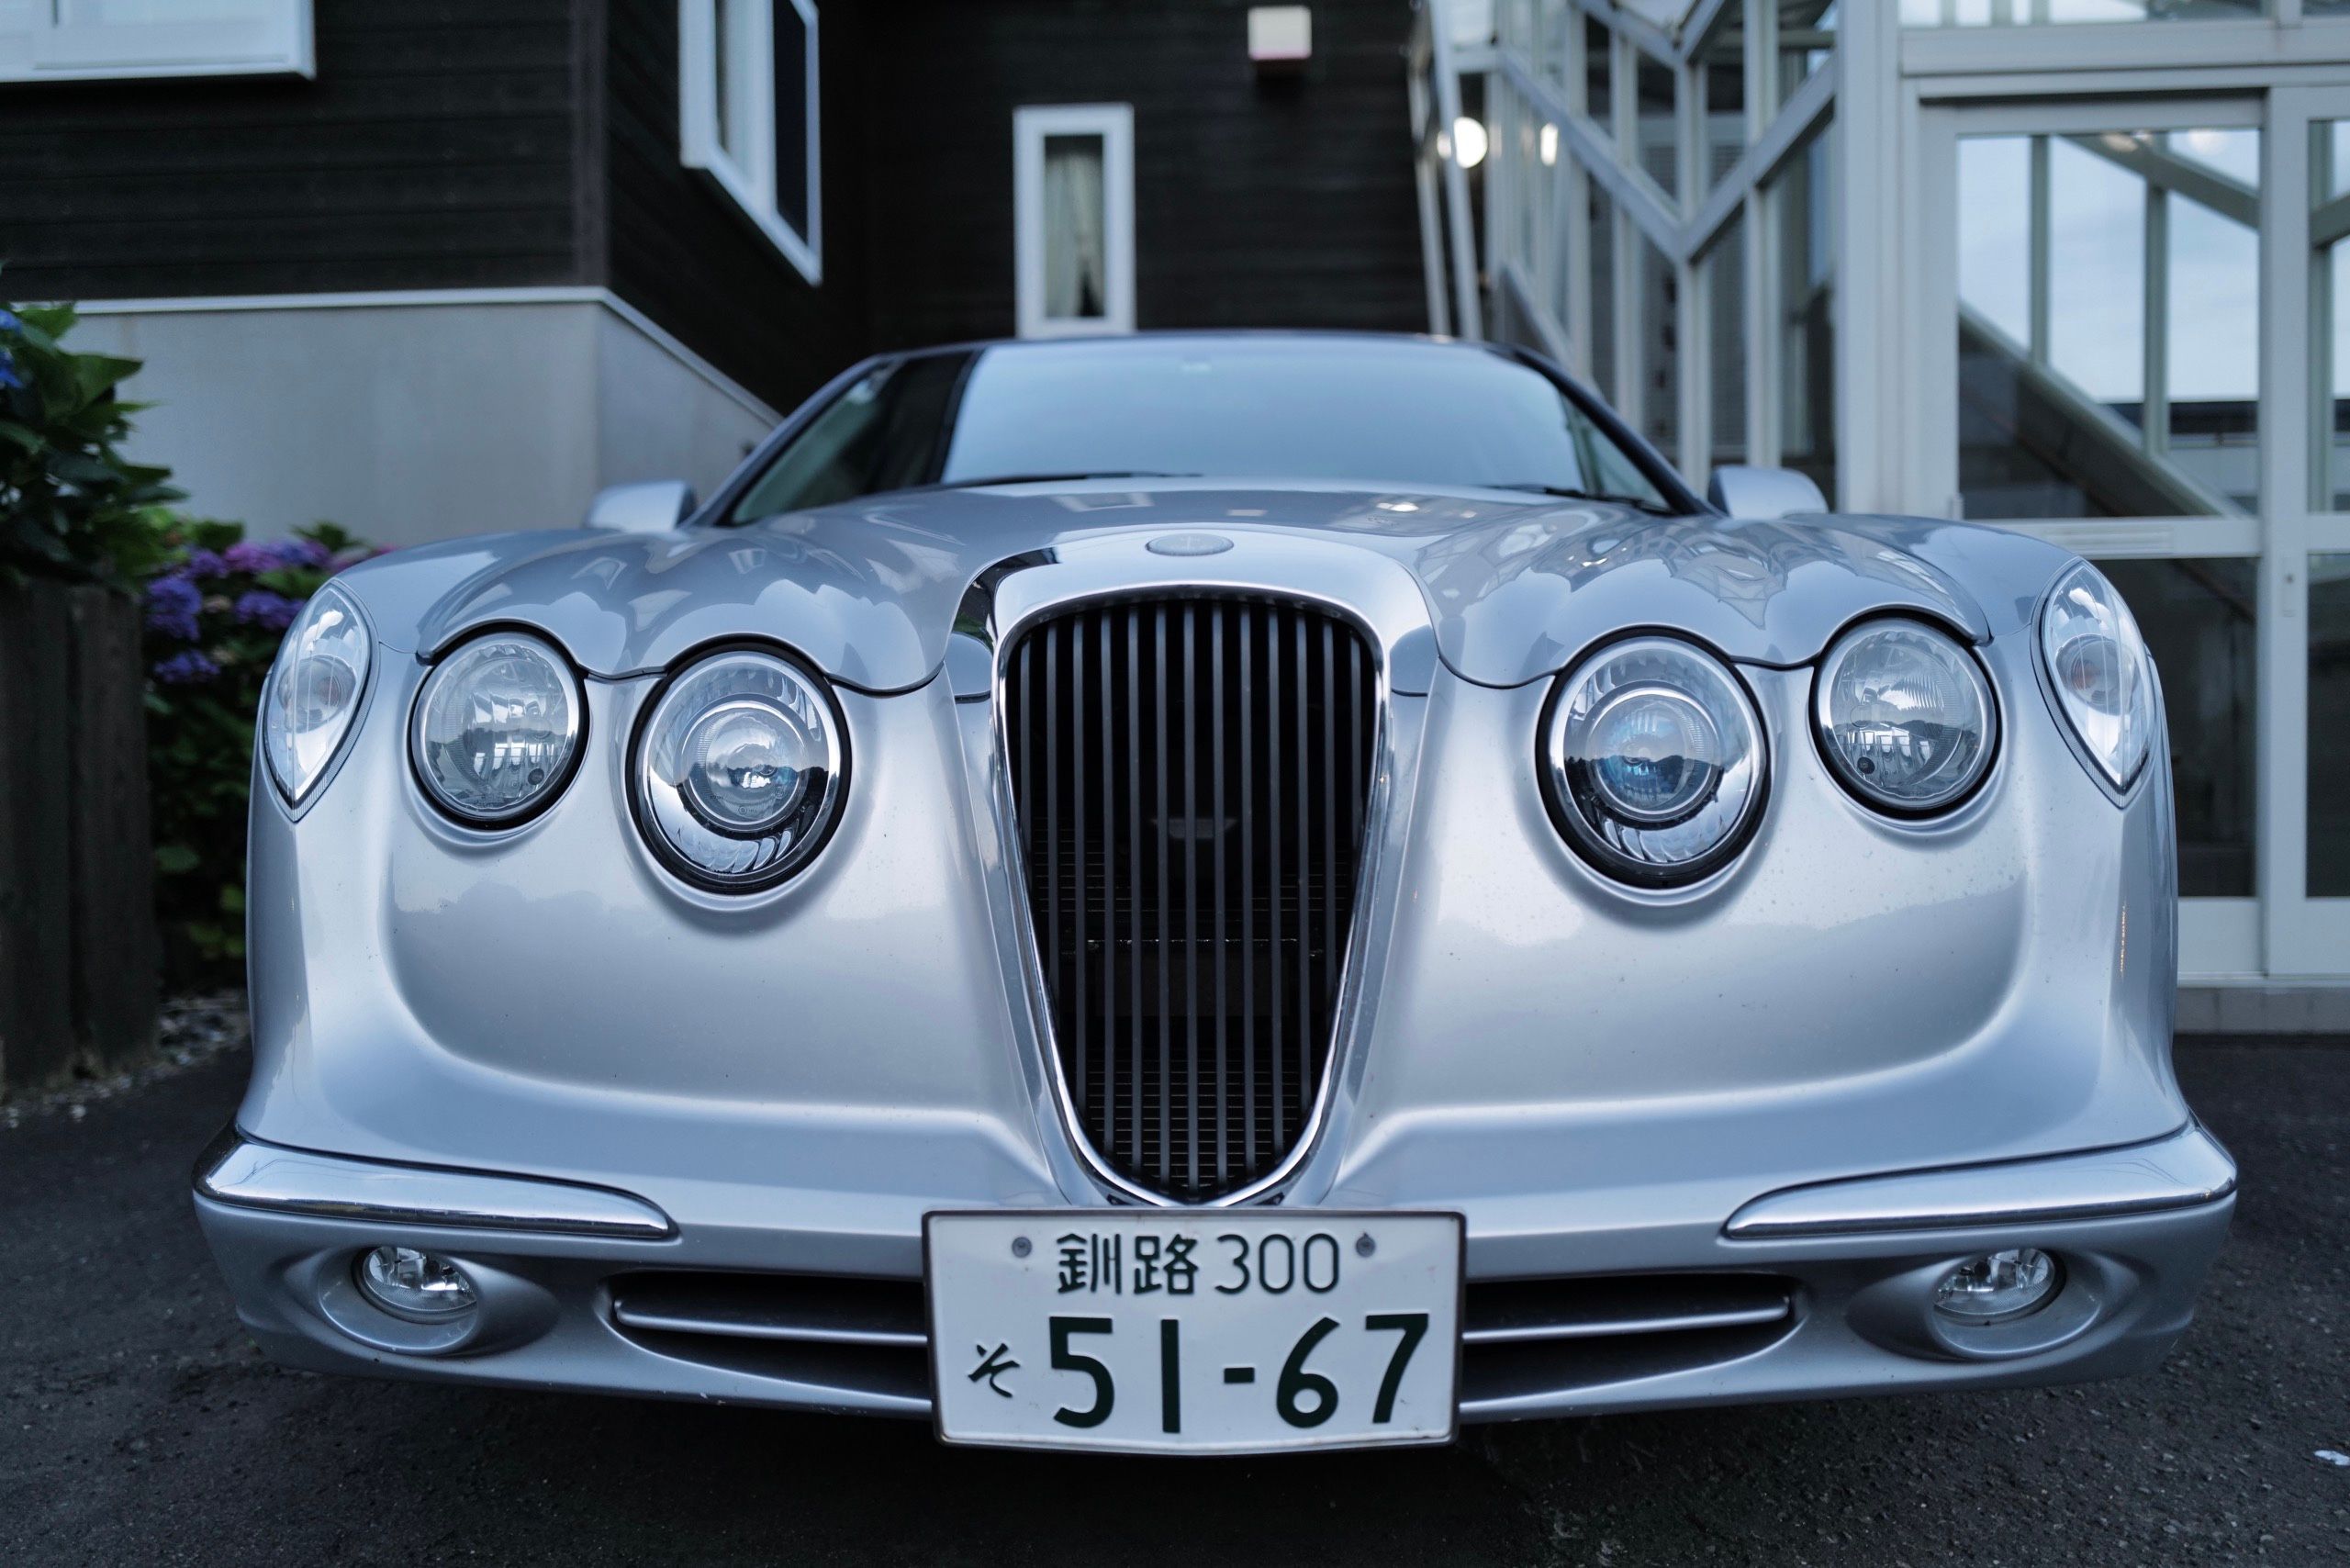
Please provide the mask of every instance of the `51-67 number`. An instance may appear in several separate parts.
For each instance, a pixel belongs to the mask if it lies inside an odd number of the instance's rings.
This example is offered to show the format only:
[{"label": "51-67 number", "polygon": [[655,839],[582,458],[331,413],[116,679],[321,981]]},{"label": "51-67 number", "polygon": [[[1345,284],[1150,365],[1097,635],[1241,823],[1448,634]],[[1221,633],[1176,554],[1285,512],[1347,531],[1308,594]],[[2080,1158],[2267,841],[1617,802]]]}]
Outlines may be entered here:
[{"label": "51-67 number", "polygon": [[[1287,1354],[1276,1383],[1275,1407],[1284,1423],[1303,1430],[1322,1426],[1338,1410],[1341,1396],[1335,1382],[1304,1364],[1318,1344],[1342,1327],[1337,1319],[1324,1316],[1308,1327]],[[1071,1347],[1074,1337],[1113,1334],[1115,1323],[1107,1317],[1053,1315],[1049,1319],[1050,1363],[1055,1370],[1084,1373],[1092,1382],[1094,1399],[1089,1406],[1057,1409],[1054,1419],[1072,1428],[1092,1428],[1107,1420],[1114,1409],[1116,1390],[1111,1369],[1099,1359]],[[1427,1312],[1371,1314],[1362,1320],[1366,1331],[1396,1333],[1398,1338],[1373,1399],[1371,1425],[1390,1423],[1403,1377],[1430,1323]],[[1159,1323],[1160,1429],[1172,1435],[1181,1430],[1180,1319],[1169,1317]]]}]

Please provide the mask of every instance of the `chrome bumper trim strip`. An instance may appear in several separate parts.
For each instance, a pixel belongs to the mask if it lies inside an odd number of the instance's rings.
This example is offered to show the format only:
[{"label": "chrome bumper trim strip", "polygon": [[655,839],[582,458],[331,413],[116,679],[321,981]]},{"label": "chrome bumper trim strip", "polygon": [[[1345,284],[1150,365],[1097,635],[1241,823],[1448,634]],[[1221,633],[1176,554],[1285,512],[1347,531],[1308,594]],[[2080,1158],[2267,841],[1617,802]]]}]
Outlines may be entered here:
[{"label": "chrome bumper trim strip", "polygon": [[2111,1217],[2198,1206],[2224,1199],[2236,1189],[2236,1167],[2225,1149],[2199,1125],[2191,1125],[2178,1133],[2153,1142],[2065,1156],[1850,1180],[1785,1189],[1751,1201],[1729,1217],[1724,1235],[1734,1240],[2002,1226]]},{"label": "chrome bumper trim strip", "polygon": [[676,1236],[676,1226],[660,1208],[619,1191],[539,1179],[365,1160],[283,1148],[249,1139],[230,1126],[200,1157],[194,1174],[195,1191],[204,1198],[242,1207],[371,1223],[655,1239]]},{"label": "chrome bumper trim strip", "polygon": [[774,1321],[755,1322],[636,1307],[623,1301],[615,1303],[610,1316],[622,1327],[640,1330],[736,1338],[923,1349],[930,1343],[926,1333],[810,1323]]},{"label": "chrome bumper trim strip", "polygon": [[1591,1320],[1574,1320],[1465,1329],[1461,1338],[1466,1345],[1528,1342],[1643,1335],[1762,1325],[1785,1320],[1793,1314],[1792,1303],[1784,1301],[1775,1304],[1720,1310]]}]

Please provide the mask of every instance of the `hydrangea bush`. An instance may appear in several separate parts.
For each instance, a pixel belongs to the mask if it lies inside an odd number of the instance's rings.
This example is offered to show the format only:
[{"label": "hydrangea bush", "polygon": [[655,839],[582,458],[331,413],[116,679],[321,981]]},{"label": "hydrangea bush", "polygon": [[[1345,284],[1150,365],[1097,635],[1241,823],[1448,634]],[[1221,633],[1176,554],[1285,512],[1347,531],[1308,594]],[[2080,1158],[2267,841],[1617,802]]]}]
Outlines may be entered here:
[{"label": "hydrangea bush", "polygon": [[130,463],[117,451],[140,405],[119,400],[118,386],[140,365],[140,361],[66,350],[58,342],[76,319],[70,307],[11,307],[0,302],[0,580],[33,576],[104,583],[131,592],[154,558],[156,529],[182,493],[169,487],[167,469]]},{"label": "hydrangea bush", "polygon": [[159,909],[173,969],[191,978],[204,970],[233,971],[242,960],[245,836],[254,729],[263,680],[285,631],[299,616],[304,602],[334,571],[374,552],[341,529],[323,522],[280,541],[248,541],[238,523],[176,520],[162,532],[162,565],[146,586],[146,641],[151,671],[149,739]]}]

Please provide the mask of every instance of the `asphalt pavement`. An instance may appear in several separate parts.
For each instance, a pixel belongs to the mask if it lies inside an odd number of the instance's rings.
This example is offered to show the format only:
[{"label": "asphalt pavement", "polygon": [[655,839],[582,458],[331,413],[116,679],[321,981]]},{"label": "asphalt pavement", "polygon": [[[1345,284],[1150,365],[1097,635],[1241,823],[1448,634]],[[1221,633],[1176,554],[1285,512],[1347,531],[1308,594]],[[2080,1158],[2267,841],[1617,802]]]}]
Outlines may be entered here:
[{"label": "asphalt pavement", "polygon": [[245,1066],[234,1052],[107,1096],[20,1108],[0,1122],[0,1563],[815,1563],[1545,1564],[2108,1564],[2350,1562],[2350,1471],[2318,1455],[2350,1452],[2350,1041],[2184,1043],[2179,1065],[2192,1101],[2242,1161],[2244,1185],[2234,1232],[2189,1337],[2157,1372],[2124,1382],[2058,1390],[1837,1402],[1473,1428],[1452,1450],[1256,1461],[1146,1461],[945,1450],[920,1424],[327,1378],[274,1369],[249,1344],[199,1238],[185,1193],[191,1159],[229,1114]]}]

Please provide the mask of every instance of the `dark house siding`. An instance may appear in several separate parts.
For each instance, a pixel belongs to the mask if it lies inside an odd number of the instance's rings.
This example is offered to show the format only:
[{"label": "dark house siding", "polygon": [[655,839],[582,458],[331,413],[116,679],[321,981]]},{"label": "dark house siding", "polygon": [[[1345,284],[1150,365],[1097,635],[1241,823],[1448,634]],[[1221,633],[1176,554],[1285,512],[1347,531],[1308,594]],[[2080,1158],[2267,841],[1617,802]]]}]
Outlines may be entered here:
[{"label": "dark house siding", "polygon": [[1137,323],[1140,327],[1303,326],[1426,330],[1402,54],[1412,17],[1408,0],[1320,0],[1313,6],[1313,61],[1302,77],[1259,79],[1246,57],[1246,0],[885,0],[867,26],[878,43],[867,58],[863,104],[870,143],[870,293],[878,347],[1005,334],[1013,330],[1013,109],[1030,104],[1127,102],[1135,113]]},{"label": "dark house siding", "polygon": [[221,78],[0,85],[0,259],[11,297],[95,298],[562,284],[583,280],[575,215],[575,25],[565,0],[316,0],[317,79]]},{"label": "dark house siding", "polygon": [[677,6],[674,0],[607,0],[610,20],[605,118],[608,271],[601,280],[778,410],[785,410],[865,352],[864,317],[862,121],[857,71],[859,7],[841,0],[819,6],[822,137],[822,286],[811,289],[790,262],[709,176],[680,162]]}]

